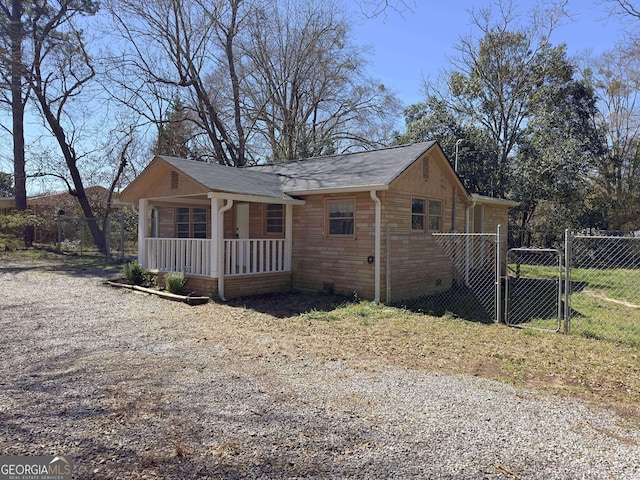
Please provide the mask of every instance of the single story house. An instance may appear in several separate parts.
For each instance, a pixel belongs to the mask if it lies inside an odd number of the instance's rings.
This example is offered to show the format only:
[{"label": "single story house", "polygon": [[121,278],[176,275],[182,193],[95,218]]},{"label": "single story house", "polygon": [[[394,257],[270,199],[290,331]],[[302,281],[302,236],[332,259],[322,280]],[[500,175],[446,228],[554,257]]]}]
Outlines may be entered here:
[{"label": "single story house", "polygon": [[[76,197],[70,194],[67,189],[63,191],[52,192],[35,195],[27,197],[27,208],[34,214],[38,215],[49,214],[56,215],[60,213],[69,216],[76,216],[80,217],[84,216],[78,204]],[[84,189],[95,216],[101,217],[106,209],[108,197],[108,190],[101,186],[91,186]],[[0,215],[8,215],[15,211],[15,197],[4,197],[0,199]],[[111,214],[113,215],[113,211],[119,211],[122,207],[116,201],[119,195],[114,193],[112,200]]]},{"label": "single story house", "polygon": [[188,276],[188,289],[205,294],[216,292],[222,299],[255,294],[300,290],[329,290],[339,293],[356,294],[361,298],[384,301],[386,231],[428,234],[432,232],[495,232],[498,224],[507,225],[508,210],[515,202],[469,194],[437,142],[424,142],[375,150],[240,168],[235,168],[157,155],[140,175],[121,192],[120,200],[136,205],[139,217],[138,261],[143,267],[159,273],[181,271]]}]

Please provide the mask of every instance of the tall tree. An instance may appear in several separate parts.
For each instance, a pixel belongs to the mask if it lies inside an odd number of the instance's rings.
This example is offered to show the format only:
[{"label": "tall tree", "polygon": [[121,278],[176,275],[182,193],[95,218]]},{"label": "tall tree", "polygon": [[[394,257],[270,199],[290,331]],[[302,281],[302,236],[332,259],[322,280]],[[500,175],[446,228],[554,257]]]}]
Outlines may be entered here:
[{"label": "tall tree", "polygon": [[457,173],[461,178],[466,188],[475,193],[486,195],[494,195],[494,173],[496,169],[497,152],[495,144],[482,128],[468,123],[462,123],[459,116],[447,108],[446,104],[434,96],[428,96],[424,102],[412,105],[404,110],[405,122],[405,132],[396,136],[395,143],[400,144],[435,140],[439,142],[443,150],[455,168],[457,162]]},{"label": "tall tree", "polygon": [[640,210],[638,206],[640,198],[640,59],[636,50],[627,50],[621,46],[599,58],[587,73],[587,77],[599,98],[599,114],[597,120],[599,126],[606,136],[607,151],[595,160],[593,180],[600,208],[604,209],[612,229],[640,228]]},{"label": "tall tree", "polygon": [[16,204],[16,209],[20,211],[26,210],[27,206],[24,124],[25,108],[29,92],[24,82],[24,70],[23,45],[29,21],[25,11],[25,0],[3,0],[0,4],[0,65],[3,71],[2,78],[3,100],[10,105],[12,121],[11,133],[13,141],[14,176],[15,182],[14,193]]},{"label": "tall tree", "polygon": [[389,142],[388,126],[399,111],[399,103],[393,93],[366,76],[366,61],[360,48],[351,43],[350,28],[337,3],[333,1],[326,2],[279,0],[255,8],[248,20],[247,37],[243,43],[243,54],[249,61],[245,66],[248,82],[246,86],[250,103],[247,113],[259,134],[270,148],[269,158],[274,161],[330,154],[347,148],[379,146]]},{"label": "tall tree", "polygon": [[95,70],[92,59],[87,50],[86,41],[83,31],[77,23],[84,16],[92,16],[97,12],[98,4],[92,0],[60,0],[56,2],[44,2],[37,10],[33,20],[34,27],[30,30],[29,47],[30,68],[26,79],[36,99],[45,124],[53,135],[66,165],[66,175],[60,177],[67,183],[69,192],[77,199],[95,243],[100,251],[107,254],[105,235],[99,224],[86,193],[81,170],[83,155],[78,144],[78,131],[74,123],[73,112],[77,106],[73,103],[95,77]]},{"label": "tall tree", "polygon": [[472,12],[472,22],[480,34],[480,39],[473,36],[462,37],[458,45],[458,57],[452,60],[452,69],[446,74],[444,85],[428,85],[427,90],[441,99],[451,111],[462,117],[461,121],[484,129],[496,145],[498,155],[493,183],[496,196],[505,196],[508,192],[508,179],[510,164],[528,117],[531,113],[530,104],[531,99],[552,73],[547,68],[549,57],[553,55],[554,48],[549,41],[549,37],[564,12],[563,7],[566,1],[545,10],[534,10],[528,24],[520,27],[514,5],[509,1],[498,1],[497,5],[499,12],[495,21],[493,9],[488,8]]},{"label": "tall tree", "polygon": [[124,58],[127,68],[123,70],[121,84],[128,93],[127,102],[137,101],[149,105],[153,102],[141,100],[161,93],[166,104],[178,93],[190,110],[185,116],[195,125],[193,143],[199,146],[199,158],[207,148],[211,154],[205,159],[229,166],[240,166],[264,159],[279,160],[330,153],[335,151],[387,143],[393,116],[399,111],[399,102],[393,94],[364,74],[366,63],[362,53],[352,44],[348,25],[336,3],[286,0],[270,1],[218,0],[212,4],[199,0],[165,0],[143,3],[132,0],[112,0],[109,6],[120,36],[126,40],[124,51],[114,53],[114,59]]},{"label": "tall tree", "polygon": [[[514,195],[521,203],[518,209],[518,227],[528,229],[534,225],[540,228],[560,230],[578,225],[587,207],[585,201],[589,188],[588,177],[596,161],[606,151],[604,138],[595,121],[597,114],[595,93],[589,85],[576,77],[576,69],[567,58],[564,46],[559,46],[548,59],[547,68],[551,73],[546,82],[539,87],[530,102],[530,112],[525,129],[518,145],[518,153],[514,159],[510,185]],[[542,202],[551,206],[545,215],[535,218]]]},{"label": "tall tree", "polygon": [[187,117],[187,110],[178,96],[172,103],[164,121],[158,123],[158,135],[153,150],[153,154],[166,155],[189,159],[194,158],[190,144],[194,135],[193,129],[193,125]]},{"label": "tall tree", "polygon": [[[250,3],[239,0],[222,0],[212,3],[199,0],[161,0],[153,2],[140,2],[136,0],[114,0],[107,4],[119,34],[126,42],[125,50],[115,53],[116,62],[123,58],[127,68],[123,72],[121,86],[137,99],[157,93],[156,85],[160,84],[188,92],[194,113],[190,117],[207,137],[212,154],[212,160],[218,163],[231,166],[242,166],[246,164],[246,138],[244,120],[241,113],[242,99],[235,42]],[[131,85],[130,76],[140,79],[139,83]]]}]

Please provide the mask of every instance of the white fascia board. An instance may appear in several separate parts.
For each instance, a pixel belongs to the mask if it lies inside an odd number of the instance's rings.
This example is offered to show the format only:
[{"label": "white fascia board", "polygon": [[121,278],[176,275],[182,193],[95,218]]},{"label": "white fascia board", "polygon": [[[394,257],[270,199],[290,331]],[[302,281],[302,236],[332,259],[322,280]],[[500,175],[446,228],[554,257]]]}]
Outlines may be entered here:
[{"label": "white fascia board", "polygon": [[472,200],[478,204],[491,205],[498,205],[512,207],[520,206],[520,202],[511,200],[484,196],[476,194],[471,195]]},{"label": "white fascia board", "polygon": [[234,194],[222,192],[209,192],[207,195],[209,199],[213,198],[226,199],[243,202],[265,203],[270,204],[281,204],[304,205],[307,201],[291,198],[280,198],[257,196],[241,194]]},{"label": "white fascia board", "polygon": [[370,186],[344,187],[330,188],[323,188],[308,190],[303,190],[287,191],[286,193],[290,195],[294,195],[298,196],[309,195],[332,194],[341,193],[355,193],[375,191],[389,190],[389,185],[372,185]]}]

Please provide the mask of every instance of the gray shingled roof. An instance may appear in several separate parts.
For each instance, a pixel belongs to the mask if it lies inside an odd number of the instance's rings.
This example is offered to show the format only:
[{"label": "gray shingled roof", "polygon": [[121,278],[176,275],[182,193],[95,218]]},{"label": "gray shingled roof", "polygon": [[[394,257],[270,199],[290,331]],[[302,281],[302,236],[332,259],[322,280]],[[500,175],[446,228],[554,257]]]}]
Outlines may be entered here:
[{"label": "gray shingled roof", "polygon": [[256,171],[278,175],[281,179],[283,191],[293,195],[299,192],[307,192],[316,190],[379,187],[388,185],[410,166],[414,162],[437,142],[431,141],[376,150],[338,155],[312,158],[281,163],[248,167],[245,171]]},{"label": "gray shingled roof", "polygon": [[387,186],[436,143],[432,141],[369,151],[305,159],[273,164],[254,166],[240,169],[166,156],[158,156],[163,160],[204,186],[214,191],[287,199],[296,193],[336,189],[354,189]]},{"label": "gray shingled roof", "polygon": [[160,155],[161,159],[211,190],[237,194],[245,194],[282,199],[291,199],[288,195],[283,192],[279,177],[271,174],[247,169],[241,169]]}]

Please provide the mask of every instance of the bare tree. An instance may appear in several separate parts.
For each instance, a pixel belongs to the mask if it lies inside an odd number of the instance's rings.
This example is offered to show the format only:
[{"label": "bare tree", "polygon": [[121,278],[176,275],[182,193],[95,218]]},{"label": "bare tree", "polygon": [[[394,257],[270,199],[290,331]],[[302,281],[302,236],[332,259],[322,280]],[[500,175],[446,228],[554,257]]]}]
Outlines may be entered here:
[{"label": "bare tree", "polygon": [[143,82],[135,85],[135,92],[129,87],[129,93],[137,98],[154,96],[157,84],[188,90],[194,111],[193,119],[207,136],[216,162],[224,165],[241,166],[246,163],[245,145],[246,139],[241,108],[240,80],[238,76],[235,42],[245,14],[245,3],[241,0],[220,0],[208,3],[197,0],[161,0],[153,2],[140,2],[136,0],[114,0],[109,6],[109,10],[115,21],[119,35],[126,41],[126,47],[120,54],[126,67],[124,73],[132,72],[142,77]]},{"label": "bare tree", "polygon": [[399,102],[391,92],[366,76],[366,61],[361,50],[350,42],[349,26],[335,2],[324,2],[279,0],[255,9],[248,24],[248,36],[243,45],[243,55],[250,60],[245,64],[248,96],[247,112],[258,133],[269,146],[268,158],[276,161],[328,154],[354,147],[380,146],[389,140],[380,126],[392,124],[392,118],[399,113]]},{"label": "bare tree", "polygon": [[[24,0],[8,0],[0,2],[0,64],[2,68],[2,89],[4,102],[10,105],[12,121],[10,132],[13,140],[14,190],[16,209],[20,211],[26,210],[27,204],[25,155],[24,121],[25,109],[28,96],[28,88],[24,85],[23,45],[25,34],[25,19]],[[30,243],[28,238],[26,243]]]},{"label": "bare tree", "polygon": [[626,0],[605,0],[611,4],[614,13],[631,16],[640,19],[640,7],[638,6],[636,1]]},{"label": "bare tree", "polygon": [[407,12],[411,12],[415,5],[415,0],[358,0],[357,3],[360,8],[361,13],[367,18],[372,18],[377,17],[391,11],[402,15]]},{"label": "bare tree", "polygon": [[[594,62],[587,76],[599,99],[599,108],[598,125],[605,134],[608,148],[607,153],[598,159],[595,165],[593,180],[596,187],[597,200],[600,208],[606,212],[612,229],[637,228],[637,207],[640,195],[640,58],[635,50],[630,51],[620,47],[605,54]],[[633,225],[628,223],[632,220]]]}]

